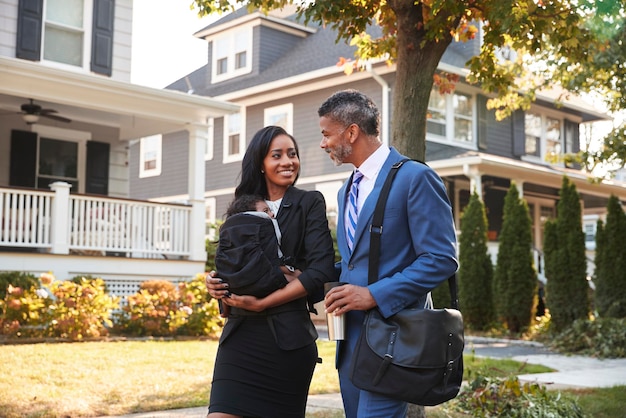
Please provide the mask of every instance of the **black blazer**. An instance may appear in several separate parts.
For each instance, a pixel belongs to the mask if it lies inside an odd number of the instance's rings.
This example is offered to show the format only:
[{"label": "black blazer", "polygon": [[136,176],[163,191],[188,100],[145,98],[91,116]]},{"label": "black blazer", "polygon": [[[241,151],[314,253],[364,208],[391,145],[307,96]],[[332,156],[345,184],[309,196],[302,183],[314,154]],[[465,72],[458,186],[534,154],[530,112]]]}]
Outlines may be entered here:
[{"label": "black blazer", "polygon": [[296,266],[302,271],[299,279],[309,295],[309,301],[304,297],[270,309],[260,313],[249,312],[233,308],[220,338],[221,343],[234,331],[247,315],[265,315],[279,347],[286,350],[301,348],[315,341],[318,336],[310,316],[309,306],[323,298],[323,283],[336,280],[334,265],[334,249],[326,215],[326,205],[322,193],[315,191],[304,191],[291,186],[284,195],[277,217],[282,236],[281,241],[281,248],[285,257],[294,257]]}]

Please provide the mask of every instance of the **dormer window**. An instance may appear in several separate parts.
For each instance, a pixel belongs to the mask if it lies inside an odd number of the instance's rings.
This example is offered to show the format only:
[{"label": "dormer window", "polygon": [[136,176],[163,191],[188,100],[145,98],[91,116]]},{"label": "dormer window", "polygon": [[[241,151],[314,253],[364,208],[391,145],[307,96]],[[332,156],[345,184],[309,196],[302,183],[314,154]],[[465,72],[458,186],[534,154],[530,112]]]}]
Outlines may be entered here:
[{"label": "dormer window", "polygon": [[250,27],[228,32],[218,37],[213,39],[213,50],[212,65],[213,71],[212,78],[213,82],[218,82],[251,72],[252,38],[252,27]]}]

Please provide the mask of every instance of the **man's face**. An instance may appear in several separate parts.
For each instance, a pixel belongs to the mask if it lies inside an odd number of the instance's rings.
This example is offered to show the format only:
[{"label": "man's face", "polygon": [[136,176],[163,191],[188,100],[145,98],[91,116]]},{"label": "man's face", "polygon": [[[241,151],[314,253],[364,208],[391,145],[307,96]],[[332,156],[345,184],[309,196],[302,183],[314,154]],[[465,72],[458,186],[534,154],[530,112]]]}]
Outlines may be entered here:
[{"label": "man's face", "polygon": [[331,159],[337,167],[346,162],[350,162],[350,157],[352,153],[352,145],[347,139],[345,134],[349,127],[344,127],[339,123],[323,115],[320,119],[320,127],[322,135],[320,146],[324,151],[328,153]]}]

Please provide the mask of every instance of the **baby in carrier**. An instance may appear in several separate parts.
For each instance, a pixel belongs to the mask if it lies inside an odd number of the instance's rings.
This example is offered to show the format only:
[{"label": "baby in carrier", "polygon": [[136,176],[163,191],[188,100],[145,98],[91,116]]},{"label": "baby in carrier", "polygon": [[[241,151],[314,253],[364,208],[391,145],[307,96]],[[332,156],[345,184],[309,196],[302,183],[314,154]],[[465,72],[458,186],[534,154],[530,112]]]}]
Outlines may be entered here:
[{"label": "baby in carrier", "polygon": [[[221,226],[219,232],[219,239],[215,260],[216,268],[220,278],[229,284],[229,289],[233,294],[252,295],[261,298],[285,286],[293,277],[294,267],[285,264],[285,258],[280,248],[281,233],[278,224],[265,200],[261,196],[243,195],[231,202],[226,214],[226,220]],[[220,308],[226,308],[225,304]]]}]

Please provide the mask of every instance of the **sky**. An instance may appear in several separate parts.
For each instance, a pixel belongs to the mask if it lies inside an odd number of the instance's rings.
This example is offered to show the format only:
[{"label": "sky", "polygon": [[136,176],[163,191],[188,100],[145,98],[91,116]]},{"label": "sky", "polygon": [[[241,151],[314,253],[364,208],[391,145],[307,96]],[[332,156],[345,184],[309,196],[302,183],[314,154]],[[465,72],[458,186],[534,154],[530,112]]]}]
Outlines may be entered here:
[{"label": "sky", "polygon": [[133,25],[131,83],[157,88],[162,88],[206,64],[208,51],[206,41],[195,38],[193,34],[216,20],[220,16],[212,16],[200,19],[195,11],[190,9],[191,0],[134,0],[133,5]]}]

